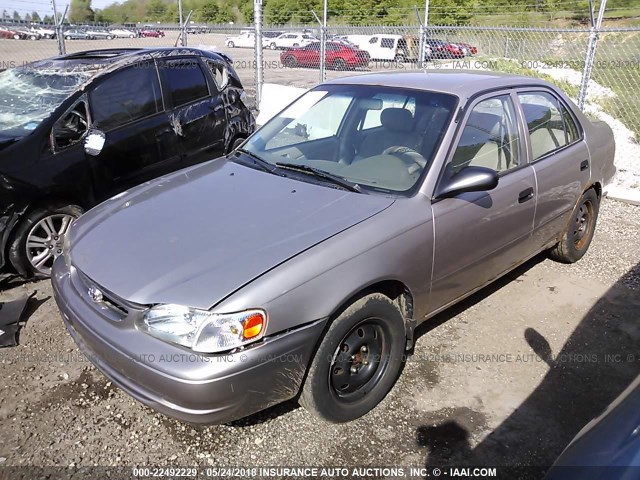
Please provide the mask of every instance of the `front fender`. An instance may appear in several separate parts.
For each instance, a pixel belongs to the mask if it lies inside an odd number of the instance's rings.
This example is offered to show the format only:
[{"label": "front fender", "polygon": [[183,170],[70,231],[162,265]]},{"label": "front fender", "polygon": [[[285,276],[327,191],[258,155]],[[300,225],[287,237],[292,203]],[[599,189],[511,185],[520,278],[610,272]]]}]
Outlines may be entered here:
[{"label": "front fender", "polygon": [[215,312],[237,311],[253,307],[264,308],[268,313],[269,319],[266,334],[271,335],[320,319],[331,317],[338,308],[355,295],[375,283],[387,280],[394,280],[403,283],[411,293],[414,305],[414,317],[420,319],[426,315],[429,295],[433,253],[433,227],[430,203],[423,197],[419,196],[409,199],[398,200],[387,209],[300,254],[258,278],[214,307]]}]

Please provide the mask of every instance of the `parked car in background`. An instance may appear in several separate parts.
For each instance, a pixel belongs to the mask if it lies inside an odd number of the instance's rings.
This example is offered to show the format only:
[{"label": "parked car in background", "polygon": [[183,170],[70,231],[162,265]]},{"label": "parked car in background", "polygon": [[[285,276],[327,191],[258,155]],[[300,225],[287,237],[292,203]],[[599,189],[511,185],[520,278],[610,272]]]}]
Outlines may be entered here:
[{"label": "parked car in background", "polygon": [[248,33],[241,33],[240,35],[228,37],[225,40],[225,45],[229,48],[243,47],[246,48],[253,48],[255,45],[255,35],[252,31]]},{"label": "parked car in background", "polygon": [[9,261],[17,272],[26,277],[48,276],[54,258],[64,252],[63,236],[71,222],[85,210],[109,197],[150,179],[225,154],[254,131],[254,119],[242,100],[244,94],[241,83],[228,58],[222,55],[195,49],[148,48],[96,50],[65,55],[0,72],[0,242],[0,267]]},{"label": "parked car in background", "polygon": [[[325,58],[327,67],[337,70],[351,70],[368,66],[370,58],[367,52],[339,42],[327,42]],[[321,58],[321,46],[320,42],[314,42],[304,47],[287,49],[280,54],[280,59],[282,64],[288,67],[294,67],[298,66],[307,67],[319,67]]]},{"label": "parked car in background", "polygon": [[87,40],[91,40],[95,38],[95,37],[84,30],[76,29],[70,29],[63,32],[63,36],[65,40],[78,40],[82,39]]},{"label": "parked car in background", "polygon": [[467,55],[462,46],[456,43],[452,43],[437,39],[426,38],[426,44],[430,46],[432,50],[432,58],[443,59],[463,58]]},{"label": "parked car in background", "polygon": [[114,38],[114,36],[110,31],[106,29],[94,28],[90,28],[86,30],[87,35],[88,35],[93,39],[105,39],[110,40]]},{"label": "parked car in background", "polygon": [[19,32],[6,27],[0,26],[0,38],[11,39],[18,40],[23,38],[23,34]]},{"label": "parked car in background", "polygon": [[35,31],[23,26],[16,26],[11,29],[19,34],[21,39],[38,40],[42,38],[41,34]]},{"label": "parked car in background", "polygon": [[419,45],[416,37],[387,34],[381,34],[379,35],[347,35],[346,40],[356,45],[361,49],[367,51],[371,58],[375,60],[388,60],[400,63],[407,61],[414,61],[418,59]]},{"label": "parked car in background", "polygon": [[262,32],[263,40],[271,39],[276,38],[283,34],[285,32],[279,31],[271,31],[267,30],[269,31],[264,31]]},{"label": "parked car in background", "polygon": [[160,30],[144,28],[140,30],[139,35],[142,37],[149,37],[160,38],[165,36],[164,32]]},{"label": "parked car in background", "polygon": [[307,33],[285,33],[277,37],[269,39],[268,45],[271,50],[297,47],[303,47],[313,42],[317,42],[318,39]]},{"label": "parked car in background", "polygon": [[477,54],[477,47],[471,45],[471,44],[464,42],[456,42],[459,47],[462,48],[463,52],[465,56],[473,56]]},{"label": "parked car in background", "polygon": [[35,32],[41,36],[43,38],[48,39],[52,39],[56,38],[56,33],[55,29],[51,28],[46,28],[41,26],[39,27],[32,27],[31,30]]},{"label": "parked car in background", "polygon": [[545,477],[545,480],[625,480],[637,477],[636,473],[640,468],[640,377],[637,377],[600,416],[588,423],[576,436],[558,458]]},{"label": "parked car in background", "polygon": [[137,37],[137,32],[131,29],[121,28],[114,28],[116,29],[111,29],[110,31],[113,36],[117,38],[133,38]]},{"label": "parked car in background", "polygon": [[534,78],[485,72],[434,71],[356,75],[319,85],[285,108],[225,158],[163,177],[104,202],[73,223],[66,237],[69,248],[53,263],[53,292],[69,332],[84,353],[112,382],[142,402],[166,414],[193,423],[224,423],[294,397],[309,411],[328,422],[346,422],[365,414],[383,399],[399,376],[406,350],[413,346],[415,327],[548,248],[553,259],[570,263],[579,260],[587,251],[594,234],[603,187],[615,175],[613,130],[605,123],[589,120],[557,86]]}]

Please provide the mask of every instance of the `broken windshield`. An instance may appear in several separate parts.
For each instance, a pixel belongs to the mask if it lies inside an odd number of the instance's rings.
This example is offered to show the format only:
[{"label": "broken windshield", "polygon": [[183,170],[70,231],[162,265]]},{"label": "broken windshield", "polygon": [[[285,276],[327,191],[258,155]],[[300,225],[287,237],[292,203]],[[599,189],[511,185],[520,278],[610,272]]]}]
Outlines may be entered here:
[{"label": "broken windshield", "polygon": [[6,137],[22,137],[28,135],[32,131],[72,94],[74,90],[92,75],[87,72],[81,72],[65,73],[58,70],[50,72],[28,68],[16,68],[0,72],[0,135]]}]

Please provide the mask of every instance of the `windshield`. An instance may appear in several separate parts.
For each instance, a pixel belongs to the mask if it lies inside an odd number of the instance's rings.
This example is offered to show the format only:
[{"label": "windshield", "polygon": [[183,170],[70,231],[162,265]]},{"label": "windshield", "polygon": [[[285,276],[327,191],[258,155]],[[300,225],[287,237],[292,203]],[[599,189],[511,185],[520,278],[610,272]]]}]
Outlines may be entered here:
[{"label": "windshield", "polygon": [[419,181],[431,163],[448,125],[457,101],[455,96],[434,92],[375,86],[348,85],[332,85],[320,87],[305,94],[266,124],[245,143],[243,150],[273,165],[291,164],[315,168],[346,180],[364,189],[396,193],[408,193]]},{"label": "windshield", "polygon": [[89,78],[90,74],[76,72],[67,74],[56,71],[49,72],[27,68],[17,68],[0,72],[0,135],[8,137],[20,137],[28,135],[64,101],[78,86]]}]

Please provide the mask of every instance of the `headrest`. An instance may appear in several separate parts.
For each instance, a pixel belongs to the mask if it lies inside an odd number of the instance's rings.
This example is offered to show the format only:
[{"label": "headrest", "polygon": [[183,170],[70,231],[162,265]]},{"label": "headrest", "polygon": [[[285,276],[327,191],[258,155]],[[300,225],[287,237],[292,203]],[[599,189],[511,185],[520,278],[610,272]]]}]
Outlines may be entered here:
[{"label": "headrest", "polygon": [[387,129],[395,131],[407,132],[412,131],[413,125],[413,116],[411,112],[404,108],[387,108],[381,111],[380,118],[381,124]]}]

